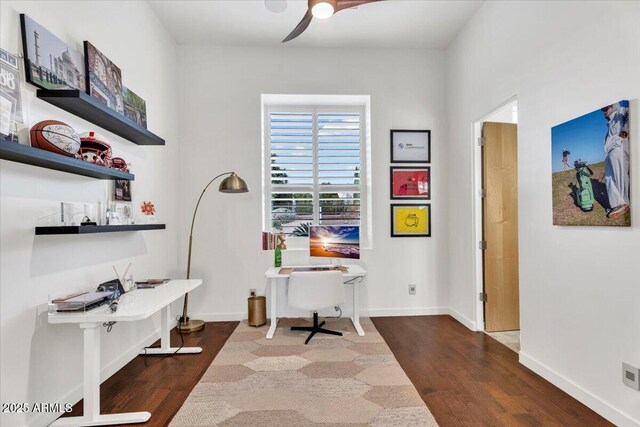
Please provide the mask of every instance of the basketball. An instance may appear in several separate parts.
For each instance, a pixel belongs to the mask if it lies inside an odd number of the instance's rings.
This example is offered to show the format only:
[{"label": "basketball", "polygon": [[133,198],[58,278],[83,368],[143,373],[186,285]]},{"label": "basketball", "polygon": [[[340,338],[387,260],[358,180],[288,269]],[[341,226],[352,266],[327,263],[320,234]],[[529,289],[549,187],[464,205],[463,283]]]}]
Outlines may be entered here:
[{"label": "basketball", "polygon": [[76,157],[79,150],[81,142],[79,137],[75,130],[63,122],[55,120],[47,120],[36,123],[30,130],[31,146],[71,157]]}]

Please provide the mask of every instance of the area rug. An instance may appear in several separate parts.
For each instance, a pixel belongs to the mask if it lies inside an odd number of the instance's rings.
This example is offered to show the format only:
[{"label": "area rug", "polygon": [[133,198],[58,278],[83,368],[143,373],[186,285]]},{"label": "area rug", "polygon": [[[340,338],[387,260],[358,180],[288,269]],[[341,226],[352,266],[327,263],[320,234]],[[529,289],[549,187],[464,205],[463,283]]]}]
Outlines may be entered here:
[{"label": "area rug", "polygon": [[268,325],[259,328],[249,327],[245,321],[241,322],[214,360],[172,421],[171,427],[196,426],[383,426],[432,427],[437,423],[381,336],[368,317],[360,320],[367,335],[359,337],[348,318],[326,319],[326,328],[343,332],[343,337],[320,334],[315,335],[308,345],[304,345],[308,332],[289,330],[292,325],[310,325],[309,321],[302,319],[281,319],[273,339],[268,341],[265,336]]}]

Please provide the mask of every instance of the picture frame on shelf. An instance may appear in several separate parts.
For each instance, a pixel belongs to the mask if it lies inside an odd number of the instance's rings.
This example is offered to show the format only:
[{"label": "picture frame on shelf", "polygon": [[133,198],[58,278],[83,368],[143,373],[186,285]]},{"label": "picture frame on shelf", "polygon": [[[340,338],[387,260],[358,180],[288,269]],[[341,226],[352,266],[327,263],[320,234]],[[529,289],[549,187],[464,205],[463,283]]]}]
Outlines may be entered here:
[{"label": "picture frame on shelf", "polygon": [[43,89],[76,89],[86,91],[86,67],[85,60],[82,54],[71,47],[25,14],[20,14],[26,81]]},{"label": "picture frame on shelf", "polygon": [[105,55],[100,51],[89,41],[84,41],[84,48],[86,75],[86,87],[87,93],[120,114],[124,115],[124,105],[122,83],[122,74],[121,69],[117,66]]},{"label": "picture frame on shelf", "polygon": [[390,132],[390,158],[391,163],[431,163],[431,130],[410,130],[392,129]]},{"label": "picture frame on shelf", "polygon": [[425,203],[423,204],[391,204],[390,208],[391,230],[390,237],[431,237],[431,203]]},{"label": "picture frame on shelf", "polygon": [[20,65],[18,57],[0,48],[0,141],[5,142],[19,143],[19,133],[26,128],[22,105],[22,83]]},{"label": "picture frame on shelf", "polygon": [[390,166],[390,199],[395,200],[431,200],[431,177],[430,166],[418,166],[414,167],[408,166]]},{"label": "picture frame on shelf", "polygon": [[128,202],[123,203],[115,203],[115,212],[119,217],[121,221],[121,225],[126,225],[133,224],[134,222],[132,203]]},{"label": "picture frame on shelf", "polygon": [[131,202],[132,200],[131,185],[131,181],[124,179],[115,179],[113,186],[114,189],[113,194],[113,200],[120,202]]},{"label": "picture frame on shelf", "polygon": [[124,109],[123,115],[130,120],[146,129],[147,129],[146,101],[128,88],[122,85]]}]

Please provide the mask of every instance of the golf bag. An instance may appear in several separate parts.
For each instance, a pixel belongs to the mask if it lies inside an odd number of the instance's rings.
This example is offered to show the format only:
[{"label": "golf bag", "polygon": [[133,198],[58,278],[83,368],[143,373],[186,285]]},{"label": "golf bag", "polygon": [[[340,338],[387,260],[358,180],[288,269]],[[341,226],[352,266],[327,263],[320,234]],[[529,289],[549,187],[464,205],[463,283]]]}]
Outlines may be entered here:
[{"label": "golf bag", "polygon": [[578,185],[576,192],[576,203],[583,212],[588,212],[593,210],[594,202],[594,196],[591,178],[593,176],[593,172],[585,162],[581,160],[577,160],[573,163],[576,170],[576,178]]}]

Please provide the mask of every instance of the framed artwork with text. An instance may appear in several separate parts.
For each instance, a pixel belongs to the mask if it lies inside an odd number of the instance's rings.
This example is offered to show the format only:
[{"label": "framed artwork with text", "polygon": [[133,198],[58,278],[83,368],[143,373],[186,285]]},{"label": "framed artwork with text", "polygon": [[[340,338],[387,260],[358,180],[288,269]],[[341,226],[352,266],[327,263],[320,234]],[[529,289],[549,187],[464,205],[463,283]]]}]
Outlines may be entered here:
[{"label": "framed artwork with text", "polygon": [[431,149],[431,130],[390,130],[391,163],[430,163]]},{"label": "framed artwork with text", "polygon": [[420,167],[392,166],[390,169],[390,199],[395,200],[403,199],[410,200],[430,200],[431,196],[431,179],[429,166]]}]

